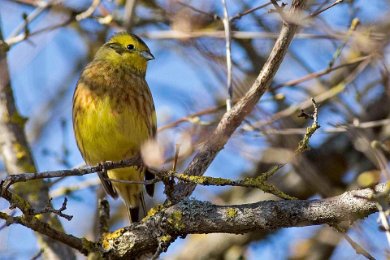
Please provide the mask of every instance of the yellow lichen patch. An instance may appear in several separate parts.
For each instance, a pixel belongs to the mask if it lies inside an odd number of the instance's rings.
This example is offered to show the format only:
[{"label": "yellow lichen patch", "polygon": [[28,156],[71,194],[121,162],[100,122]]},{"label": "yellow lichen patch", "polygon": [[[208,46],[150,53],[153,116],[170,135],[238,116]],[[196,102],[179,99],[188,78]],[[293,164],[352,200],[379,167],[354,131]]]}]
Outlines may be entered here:
[{"label": "yellow lichen patch", "polygon": [[194,183],[203,184],[206,182],[206,178],[205,178],[202,176],[189,176],[187,177],[189,181]]},{"label": "yellow lichen patch", "polygon": [[169,235],[164,235],[159,238],[162,243],[169,243],[172,239],[173,238]]},{"label": "yellow lichen patch", "polygon": [[182,224],[182,212],[178,211],[174,211],[170,216],[168,219],[168,223],[172,225],[174,229],[179,230],[181,230],[186,227],[185,226],[183,222]]},{"label": "yellow lichen patch", "polygon": [[159,204],[155,206],[149,210],[147,214],[142,220],[143,221],[147,220],[148,218],[152,217],[162,210],[165,207],[161,204]]},{"label": "yellow lichen patch", "polygon": [[227,208],[226,213],[227,218],[232,219],[236,217],[238,213],[237,209],[233,208],[229,208],[231,207]]},{"label": "yellow lichen patch", "polygon": [[11,117],[10,118],[10,122],[11,122],[18,125],[22,127],[24,127],[24,126],[28,119],[27,118],[22,116],[18,113],[13,113]]},{"label": "yellow lichen patch", "polygon": [[232,181],[226,179],[220,178],[211,177],[205,176],[196,176],[183,174],[177,173],[178,174],[173,173],[174,176],[183,181],[187,181],[193,183],[200,184],[204,184],[209,185],[209,184],[218,186],[221,185],[230,185],[228,184]]},{"label": "yellow lichen patch", "polygon": [[104,250],[109,250],[110,248],[110,241],[114,240],[120,237],[125,231],[126,230],[122,228],[110,233],[105,233],[102,235],[101,242],[102,246]]},{"label": "yellow lichen patch", "polygon": [[27,149],[20,144],[18,143],[14,143],[13,145],[13,149],[15,153],[15,155],[18,160],[22,160],[24,158],[28,155]]}]

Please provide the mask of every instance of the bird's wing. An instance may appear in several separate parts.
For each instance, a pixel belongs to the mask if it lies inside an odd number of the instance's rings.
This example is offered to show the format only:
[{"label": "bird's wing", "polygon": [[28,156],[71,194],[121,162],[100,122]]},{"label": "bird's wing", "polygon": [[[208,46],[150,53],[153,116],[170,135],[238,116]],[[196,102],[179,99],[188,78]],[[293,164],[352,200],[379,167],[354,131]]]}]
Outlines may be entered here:
[{"label": "bird's wing", "polygon": [[108,180],[107,172],[105,171],[101,171],[103,172],[98,172],[98,175],[100,179],[104,189],[106,193],[110,195],[112,197],[116,199],[117,197],[118,199],[118,194],[114,188],[111,182],[111,181]]},{"label": "bird's wing", "polygon": [[[156,138],[157,130],[157,120],[155,108],[152,96],[150,92],[149,87],[147,87],[148,91],[148,95],[149,95],[152,101],[151,103],[152,105],[152,114],[149,120],[150,120],[151,133],[151,137],[154,139]],[[153,184],[146,184],[145,187],[146,191],[149,196],[153,197],[154,193],[155,185]],[[146,166],[145,173],[144,171],[145,180],[152,180],[155,178],[154,174],[149,171]]]},{"label": "bird's wing", "polygon": [[[146,191],[149,196],[153,197],[154,193],[154,186],[156,185],[152,184],[149,184],[145,185],[145,187]],[[154,174],[152,174],[147,168],[145,171],[145,180],[153,180],[155,178]]]}]

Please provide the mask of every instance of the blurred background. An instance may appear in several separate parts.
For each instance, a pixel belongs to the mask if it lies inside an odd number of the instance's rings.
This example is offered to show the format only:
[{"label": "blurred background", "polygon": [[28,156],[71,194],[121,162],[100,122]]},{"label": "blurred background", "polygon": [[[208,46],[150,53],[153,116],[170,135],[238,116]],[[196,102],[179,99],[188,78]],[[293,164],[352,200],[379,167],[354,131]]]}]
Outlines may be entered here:
[{"label": "blurred background", "polygon": [[[220,1],[156,0],[103,0],[99,1],[53,0],[0,0],[0,26],[5,40],[12,47],[8,53],[11,81],[18,109],[27,118],[26,133],[39,171],[66,169],[82,166],[83,162],[74,139],[71,119],[72,95],[81,70],[93,57],[98,48],[115,32],[128,30],[143,38],[156,58],[149,63],[147,78],[156,106],[159,127],[158,138],[165,162],[161,167],[171,169],[176,144],[180,145],[179,170],[185,169],[199,145],[212,131],[226,110],[225,102],[229,95],[226,85],[227,76],[222,5]],[[390,150],[390,117],[389,62],[390,2],[386,0],[366,1],[346,0],[319,14],[319,12],[335,1],[307,1],[306,11],[293,19],[302,25],[294,40],[272,85],[251,114],[235,133],[207,171],[205,175],[236,179],[261,174],[280,162],[288,164],[273,176],[271,182],[285,193],[303,199],[330,197],[350,190],[388,180],[388,158]],[[207,235],[192,235],[177,240],[161,258],[170,259],[363,259],[347,241],[352,239],[377,259],[388,259],[390,251],[384,234],[381,230],[377,213],[346,227],[348,237],[327,226],[301,227],[278,230],[271,233],[254,232],[242,235],[213,234]],[[280,16],[267,0],[226,0],[232,32],[233,90],[233,103],[246,93],[256,78],[272,47],[281,26]],[[69,199],[66,213],[74,216],[71,221],[60,219],[67,233],[96,240],[97,198],[104,196],[97,175],[62,178],[51,181],[50,194],[56,207],[60,207],[65,196]],[[15,225],[5,228],[0,220],[0,259],[30,259],[39,251],[34,234],[30,229]],[[198,186],[192,196],[197,199],[219,204],[241,204],[279,198],[255,189],[223,187],[206,187]],[[311,149],[292,160],[294,152],[312,120],[298,117],[302,109],[307,113],[312,113],[312,96],[319,105],[319,122],[321,127],[310,140]],[[121,202],[110,199],[111,211],[111,230],[128,225],[127,215]],[[162,184],[157,184],[157,194],[147,202],[151,205],[165,201]],[[0,209],[11,213],[6,202],[0,198]],[[7,175],[0,161],[0,179]],[[287,9],[291,2],[284,0]],[[19,37],[27,33],[28,38]]]}]

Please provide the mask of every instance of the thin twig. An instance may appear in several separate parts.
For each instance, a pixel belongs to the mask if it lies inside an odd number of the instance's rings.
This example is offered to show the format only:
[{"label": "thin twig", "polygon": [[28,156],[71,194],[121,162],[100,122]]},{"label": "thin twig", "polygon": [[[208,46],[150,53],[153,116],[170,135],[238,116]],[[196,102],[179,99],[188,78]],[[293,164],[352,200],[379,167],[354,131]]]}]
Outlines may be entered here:
[{"label": "thin twig", "polygon": [[53,25],[37,30],[33,32],[30,32],[28,37],[23,33],[13,37],[11,37],[5,40],[4,43],[2,43],[0,40],[0,46],[1,44],[7,44],[8,46],[12,46],[16,44],[24,41],[27,40],[33,36],[46,32],[47,32],[63,27],[68,25],[73,21],[73,17],[71,17],[65,21],[58,24]]},{"label": "thin twig", "polygon": [[286,15],[284,13],[283,9],[285,5],[282,1],[282,5],[280,7],[276,0],[270,0],[274,7],[276,11],[280,16],[283,22],[286,23],[288,22]]},{"label": "thin twig", "polygon": [[[23,22],[14,29],[11,33],[9,37],[11,38],[14,37],[25,31],[26,25],[27,24],[29,24],[36,19],[45,11],[50,8],[54,5],[58,4],[62,1],[41,1],[39,5],[36,9],[35,9],[25,18]],[[25,38],[25,34],[23,33],[23,34]]]},{"label": "thin twig", "polygon": [[40,249],[30,260],[35,260],[40,259],[43,253],[44,253],[44,249]]},{"label": "thin twig", "polygon": [[56,229],[47,223],[40,220],[36,217],[32,217],[28,218],[24,217],[13,217],[2,212],[0,212],[0,219],[4,219],[9,225],[14,224],[19,224],[31,229],[32,230],[45,235],[53,239],[54,240],[59,241],[68,246],[77,250],[83,254],[87,255],[91,252],[99,252],[98,245],[86,239],[85,238],[81,239],[72,235],[67,234]]},{"label": "thin twig", "polygon": [[[296,24],[283,24],[279,37],[276,41],[272,50],[268,58],[258,76],[253,84],[247,92],[230,111],[226,112],[213,132],[203,144],[185,171],[186,175],[202,176],[219,152],[225,145],[235,131],[241,124],[246,117],[253,109],[259,100],[268,89],[284,57],[298,27]],[[196,185],[176,185],[174,200],[179,201],[191,194]],[[289,14],[293,15],[300,11],[304,4],[305,0],[294,0]]]},{"label": "thin twig", "polygon": [[[141,33],[140,35],[146,38],[158,40],[169,39],[180,39],[199,38],[203,37],[220,38],[225,38],[225,32],[221,30],[213,31],[202,30],[200,31],[187,32],[172,30],[165,30],[163,31],[157,31]],[[272,32],[245,31],[231,31],[232,38],[237,39],[277,39],[279,34]],[[323,34],[301,33],[296,34],[296,39],[320,39],[318,40],[327,39],[342,40],[346,33]],[[383,33],[379,35],[384,35]]]},{"label": "thin twig", "polygon": [[388,183],[387,182],[382,191],[377,191],[376,189],[372,189],[372,193],[371,195],[367,197],[356,195],[356,197],[361,199],[361,198],[365,199],[369,202],[375,202],[375,204],[378,210],[379,216],[379,220],[381,223],[385,232],[387,241],[390,248],[390,225],[387,217],[388,213],[389,203],[390,187]]},{"label": "thin twig", "polygon": [[[320,133],[344,133],[348,132],[351,127],[359,129],[364,129],[377,127],[381,126],[385,126],[390,124],[390,119],[385,119],[381,120],[365,122],[359,122],[358,125],[354,124],[341,124],[326,128],[320,129]],[[306,133],[306,128],[298,128],[276,129],[261,129],[256,127],[252,125],[248,125],[242,130],[247,131],[256,131],[260,132],[265,135],[298,135]]]},{"label": "thin twig", "polygon": [[348,234],[344,233],[344,237],[347,241],[350,244],[357,254],[359,254],[365,257],[370,260],[375,260],[375,258],[370,254],[360,245],[353,240]]},{"label": "thin twig", "polygon": [[[127,184],[139,184],[148,185],[163,181],[168,191],[172,190],[172,185],[175,179],[189,183],[207,186],[235,186],[251,188],[258,188],[264,191],[285,199],[293,199],[293,197],[287,195],[276,189],[273,185],[266,183],[267,179],[284,166],[280,165],[272,168],[267,172],[259,175],[259,177],[251,178],[246,178],[242,180],[233,180],[221,178],[217,178],[205,176],[201,177],[190,176],[174,171],[169,171],[150,169],[148,170],[157,177],[153,179],[141,181],[132,181],[106,178],[108,181]],[[35,179],[50,178],[56,178],[62,175],[67,177],[72,176],[78,176],[100,171],[101,167],[108,167],[105,169],[110,169],[126,167],[135,165],[131,159],[126,162],[125,161],[115,162],[105,162],[93,167],[69,170],[45,172],[39,173],[30,173],[8,176],[5,180],[1,182],[2,191],[6,193],[9,186],[15,183],[25,181],[30,181]],[[30,215],[34,215],[46,213],[54,213],[71,221],[72,216],[64,214],[63,212],[66,208],[67,202],[67,198],[65,198],[61,208],[56,210],[49,206],[47,206],[41,210],[36,210],[30,209],[26,212]]]},{"label": "thin twig", "polygon": [[380,120],[364,122],[359,122],[351,124],[345,124],[335,125],[335,127],[331,128],[325,128],[323,132],[330,133],[347,132],[349,127],[350,129],[351,127],[361,129],[371,128],[388,125],[390,124],[390,119],[384,119]]},{"label": "thin twig", "polygon": [[[272,3],[270,2],[263,4],[259,6],[251,8],[245,11],[241,12],[230,18],[230,22],[234,22],[232,21],[239,19],[244,16],[249,14],[266,7],[270,5],[272,5]],[[279,1],[281,0],[276,0]]]},{"label": "thin twig", "polygon": [[0,187],[5,187],[6,190],[13,184],[19,182],[24,182],[37,179],[41,179],[61,177],[74,176],[80,176],[102,171],[104,169],[108,170],[118,168],[122,168],[130,166],[142,166],[142,161],[140,157],[137,156],[130,159],[118,161],[119,162],[113,162],[109,161],[93,166],[83,168],[79,168],[70,170],[48,171],[36,173],[27,173],[7,176],[5,179],[0,182]]},{"label": "thin twig", "polygon": [[62,184],[59,188],[52,190],[50,190],[49,195],[52,198],[56,198],[61,196],[65,196],[70,194],[73,192],[93,187],[100,185],[100,181],[98,178],[94,178],[90,179],[90,178],[84,181],[80,182],[74,183],[68,186],[63,186]]},{"label": "thin twig", "polygon": [[99,225],[99,233],[101,238],[103,234],[109,232],[109,221],[108,223],[110,216],[110,209],[108,201],[105,199],[100,199],[98,202],[98,207]]},{"label": "thin twig", "polygon": [[194,113],[182,118],[175,121],[167,124],[159,128],[158,127],[158,132],[164,131],[165,130],[176,126],[180,124],[180,123],[189,122],[193,122],[198,120],[199,116],[206,115],[219,112],[221,110],[226,107],[226,104],[223,104],[216,107],[209,108],[198,112]]},{"label": "thin twig", "polygon": [[[358,64],[358,67],[354,71],[354,73],[350,73],[347,78],[330,89],[326,91],[321,93],[314,97],[316,101],[321,103],[326,101],[339,94],[345,90],[346,86],[356,78],[359,74],[359,72],[366,68],[370,63],[370,59],[365,59],[362,63]],[[271,117],[265,120],[259,121],[252,124],[256,127],[259,128],[263,127],[283,118],[290,116],[294,114],[301,109],[306,109],[312,105],[311,99],[307,99],[299,104],[289,106],[289,107],[272,115]]]},{"label": "thin twig", "polygon": [[330,68],[333,67],[334,64],[336,60],[341,54],[343,49],[344,49],[351,37],[353,32],[355,31],[360,22],[358,18],[354,18],[351,23],[350,27],[344,41],[342,43],[336,50],[334,54],[333,55],[332,59],[329,63],[328,67]]},{"label": "thin twig", "polygon": [[226,55],[227,77],[227,83],[228,97],[226,100],[226,110],[230,112],[232,105],[233,94],[232,83],[232,67],[231,46],[231,32],[230,21],[227,7],[226,0],[221,0],[222,3],[224,16],[222,20],[224,26],[225,36],[225,47]]},{"label": "thin twig", "polygon": [[365,56],[357,58],[347,62],[334,67],[328,67],[322,70],[308,74],[300,78],[288,81],[277,85],[272,88],[272,90],[276,90],[286,86],[294,86],[302,83],[309,80],[323,76],[329,73],[342,68],[358,64],[362,62],[372,58],[372,55],[367,55],[369,56]]},{"label": "thin twig", "polygon": [[386,237],[389,246],[390,248],[390,227],[388,219],[386,214],[386,210],[382,204],[383,203],[377,202],[377,206],[379,214],[379,218],[382,225],[384,229]]},{"label": "thin twig", "polygon": [[313,119],[313,122],[311,126],[307,128],[306,132],[303,139],[299,142],[299,145],[297,149],[296,150],[297,153],[301,153],[305,151],[309,148],[308,144],[311,137],[320,127],[320,126],[318,123],[318,107],[314,99],[315,98],[312,98],[312,102],[314,110],[313,115],[309,115],[311,116],[307,117]]},{"label": "thin twig", "polygon": [[[281,83],[272,87],[272,90],[276,90],[286,86],[294,86],[309,80],[323,76],[333,71],[349,66],[355,65],[367,60],[371,58],[371,56],[364,56],[353,60],[331,68],[326,68],[326,69],[308,74],[300,78]],[[226,107],[226,104],[222,104],[222,105],[215,107],[210,108],[191,114],[161,127],[157,130],[160,132],[170,128],[175,127],[180,124],[186,122],[196,122],[199,120],[199,116],[215,113]],[[340,128],[336,129],[335,127],[330,129],[326,129],[326,131],[331,132],[331,131],[336,132],[343,132],[347,131]],[[276,130],[276,133],[272,130],[265,130],[271,133],[279,134],[290,134],[288,133],[283,133],[284,130]],[[299,131],[305,131],[304,129],[298,130],[292,130],[292,134],[297,133],[297,134],[302,133]],[[372,126],[362,126],[362,128],[369,128]],[[382,123],[378,121],[377,124],[381,125]]]},{"label": "thin twig", "polygon": [[130,31],[131,28],[133,24],[135,11],[136,10],[137,0],[127,0],[125,3],[125,5],[124,10],[125,8],[124,15],[124,25],[126,29],[126,30]]},{"label": "thin twig", "polygon": [[26,28],[26,22],[30,23],[35,19],[45,10],[63,1],[59,0],[60,1],[56,1],[48,2],[39,6],[26,18],[24,23],[16,28],[4,42],[0,40],[0,47],[5,44],[9,47],[16,44],[29,39],[31,37],[42,33],[60,28],[69,25],[74,19],[78,21],[89,18],[93,13],[96,9],[99,4],[100,4],[100,0],[94,0],[88,8],[84,11],[78,14],[72,15],[67,19],[65,21],[55,25],[48,26],[33,32],[28,31],[28,36],[26,32],[20,33],[22,30]]},{"label": "thin twig", "polygon": [[48,213],[52,213],[59,216],[64,218],[68,220],[68,221],[72,220],[73,216],[72,215],[64,214],[63,211],[67,209],[67,198],[65,197],[61,207],[58,209],[54,209],[51,205],[51,198],[48,204],[44,209],[38,210],[31,210],[30,216],[31,215],[38,215]]},{"label": "thin twig", "polygon": [[[136,184],[149,185],[157,183],[162,181],[161,179],[155,178],[150,180],[136,181],[132,181],[119,179],[103,178],[106,180],[112,182],[127,184]],[[157,171],[153,171],[152,169],[149,169],[151,173],[152,173],[158,176],[163,175],[163,173],[166,173],[166,171],[162,171],[161,173]]]},{"label": "thin twig", "polygon": [[100,0],[93,0],[90,6],[83,12],[82,12],[75,16],[76,21],[80,21],[85,19],[91,17],[92,15],[95,11],[99,5],[100,4]]},{"label": "thin twig", "polygon": [[169,175],[181,181],[188,183],[201,185],[206,186],[230,186],[252,188],[256,188],[268,193],[272,194],[280,198],[290,200],[297,198],[288,195],[277,189],[274,185],[267,183],[267,180],[272,176],[280,169],[285,165],[279,165],[273,167],[268,171],[264,173],[260,173],[257,177],[248,177],[244,179],[240,180],[232,180],[224,178],[220,178],[207,176],[190,176],[185,174],[173,172],[168,172]]},{"label": "thin twig", "polygon": [[187,3],[180,1],[177,2],[177,3],[193,11],[210,17],[214,20],[220,20],[220,17],[218,15],[204,11],[193,6]]},{"label": "thin twig", "polygon": [[175,153],[173,163],[172,170],[175,171],[176,171],[178,159],[179,158],[180,148],[181,147],[180,144],[176,144],[175,147]]},{"label": "thin twig", "polygon": [[319,15],[320,14],[325,11],[343,2],[345,0],[336,0],[335,2],[325,7],[324,8],[314,12],[309,15],[310,18],[312,18]]}]

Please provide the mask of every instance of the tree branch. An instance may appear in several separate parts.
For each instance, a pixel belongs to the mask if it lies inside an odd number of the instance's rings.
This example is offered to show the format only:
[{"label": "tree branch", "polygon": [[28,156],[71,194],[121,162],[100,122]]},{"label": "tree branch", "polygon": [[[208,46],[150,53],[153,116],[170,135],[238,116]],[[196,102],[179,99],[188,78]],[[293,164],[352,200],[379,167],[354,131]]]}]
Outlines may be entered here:
[{"label": "tree branch", "polygon": [[[294,24],[284,23],[279,36],[269,57],[256,80],[244,97],[229,111],[225,114],[214,131],[201,147],[199,151],[195,156],[190,164],[184,172],[188,175],[203,175],[216,156],[223,148],[233,133],[239,126],[244,119],[252,110],[262,96],[266,91],[271,83],[287,51],[289,45],[293,38],[298,26]],[[180,184],[175,189],[174,197],[177,202],[184,198],[188,197],[192,192],[196,185]],[[304,0],[294,0],[290,12],[293,17],[304,5]]]},{"label": "tree branch", "polygon": [[109,161],[101,163],[95,166],[90,166],[83,168],[79,168],[67,170],[50,171],[46,171],[37,173],[27,173],[7,176],[0,184],[4,189],[8,189],[12,184],[20,182],[24,182],[41,179],[61,177],[80,176],[102,171],[103,170],[108,170],[118,168],[122,168],[130,166],[142,166],[142,161],[140,157],[136,156],[129,159],[123,160],[117,162],[113,162]]},{"label": "tree branch", "polygon": [[386,188],[386,183],[375,186],[375,192],[371,189],[367,189],[350,191],[338,196],[326,199],[317,200],[265,201],[245,205],[225,206],[219,206],[195,200],[185,200],[168,208],[158,211],[153,215],[144,219],[142,223],[135,224],[105,235],[101,241],[103,248],[107,253],[106,257],[131,259],[142,254],[155,252],[160,242],[175,239],[189,234],[200,233],[231,233],[240,234],[255,231],[271,231],[279,228],[328,224],[333,225],[345,221],[354,221],[365,217],[377,211],[376,203],[369,199],[377,192],[384,192]]},{"label": "tree branch", "polygon": [[24,226],[39,233],[47,236],[54,240],[58,241],[73,248],[86,255],[90,252],[99,252],[95,244],[85,239],[81,239],[71,235],[65,233],[55,229],[47,223],[41,221],[36,217],[24,217],[26,216],[18,217],[14,217],[6,214],[0,211],[0,219],[4,219],[7,225],[15,224],[19,224]]},{"label": "tree branch", "polygon": [[[75,249],[79,250],[82,254],[87,254],[92,251],[100,252],[98,251],[96,246],[91,242],[85,239],[81,239],[65,233],[60,229],[51,227],[54,225],[44,222],[48,218],[36,217],[35,215],[43,212],[37,212],[32,208],[30,204],[18,195],[7,190],[2,189],[0,185],[0,192],[5,199],[10,203],[10,208],[16,208],[20,209],[24,216],[18,217],[14,217],[4,213],[0,211],[0,219],[4,219],[6,221],[6,225],[16,224],[20,224],[35,231],[44,236],[45,239],[50,238],[56,242],[50,245],[59,245],[63,248],[63,244],[67,245]],[[69,256],[64,254],[63,256],[65,257]],[[58,243],[58,241],[63,243]],[[65,248],[70,249],[69,247]]]}]

